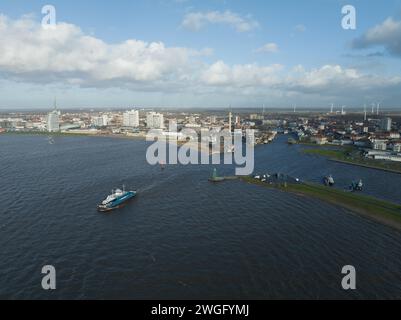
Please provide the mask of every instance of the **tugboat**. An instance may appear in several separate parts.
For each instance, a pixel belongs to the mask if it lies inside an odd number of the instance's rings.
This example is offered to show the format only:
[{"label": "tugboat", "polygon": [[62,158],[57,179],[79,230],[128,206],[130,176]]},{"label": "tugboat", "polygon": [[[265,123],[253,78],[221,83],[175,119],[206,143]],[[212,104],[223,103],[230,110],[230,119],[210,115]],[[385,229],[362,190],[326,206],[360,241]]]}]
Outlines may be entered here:
[{"label": "tugboat", "polygon": [[221,182],[225,181],[225,178],[223,177],[219,177],[217,174],[217,169],[214,169],[212,175],[209,179],[210,182],[215,182],[213,183]]},{"label": "tugboat", "polygon": [[360,181],[358,182],[353,181],[350,187],[350,190],[353,191],[362,191],[363,189],[363,182],[362,180],[358,180]]},{"label": "tugboat", "polygon": [[324,177],[324,184],[327,186],[334,186],[335,182],[333,177],[331,176],[333,175],[329,175],[329,176]]},{"label": "tugboat", "polygon": [[102,203],[97,206],[98,211],[101,212],[107,212],[120,208],[128,201],[133,198],[137,195],[137,191],[125,191],[125,187],[124,186],[122,191],[121,189],[112,190],[112,194],[107,197]]}]

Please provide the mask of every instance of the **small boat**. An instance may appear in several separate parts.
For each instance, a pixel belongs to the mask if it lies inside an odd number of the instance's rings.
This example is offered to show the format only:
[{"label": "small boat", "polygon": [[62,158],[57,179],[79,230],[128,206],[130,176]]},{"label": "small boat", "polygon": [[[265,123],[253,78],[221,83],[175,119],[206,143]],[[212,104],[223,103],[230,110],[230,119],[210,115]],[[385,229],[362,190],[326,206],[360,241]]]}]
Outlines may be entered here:
[{"label": "small boat", "polygon": [[101,212],[106,212],[114,210],[122,207],[128,201],[135,197],[137,195],[137,191],[125,191],[125,187],[124,186],[122,191],[121,189],[112,190],[112,194],[107,197],[102,203],[97,206],[98,211]]},{"label": "small boat", "polygon": [[331,176],[333,175],[329,175],[329,176],[324,177],[324,184],[327,186],[334,186],[335,182],[333,177]]},{"label": "small boat", "polygon": [[350,187],[350,190],[353,191],[362,191],[363,189],[363,182],[364,181],[360,180],[357,182],[353,181]]}]

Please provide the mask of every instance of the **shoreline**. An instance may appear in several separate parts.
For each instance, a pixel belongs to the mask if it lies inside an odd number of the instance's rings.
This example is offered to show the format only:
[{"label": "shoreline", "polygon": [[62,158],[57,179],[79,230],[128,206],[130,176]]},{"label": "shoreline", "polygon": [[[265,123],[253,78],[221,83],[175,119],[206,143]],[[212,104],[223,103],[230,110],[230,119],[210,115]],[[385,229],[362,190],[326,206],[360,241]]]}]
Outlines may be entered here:
[{"label": "shoreline", "polygon": [[[306,149],[303,149],[301,152],[308,155],[312,155],[324,157],[330,161],[356,166],[362,167],[389,172],[397,174],[401,174],[401,169],[395,168],[389,168],[372,163],[372,164],[367,163],[363,163],[358,160],[351,160],[345,159],[345,153],[339,150],[327,150],[319,148],[310,148]],[[395,166],[399,163],[388,163]],[[369,161],[375,161],[374,159]]]},{"label": "shoreline", "polygon": [[401,174],[401,171],[395,170],[396,169],[391,169],[379,167],[372,165],[357,163],[349,161],[336,159],[331,159],[329,158],[330,161],[356,166],[368,168],[376,170],[384,171],[397,174]]},{"label": "shoreline", "polygon": [[247,183],[294,194],[301,196],[309,197],[321,200],[331,204],[337,206],[350,210],[351,212],[391,227],[401,231],[401,205],[384,200],[378,199],[374,197],[356,193],[348,192],[311,183],[299,183],[301,184],[288,183],[284,186],[279,184],[267,184],[251,177],[241,177],[240,180]]},{"label": "shoreline", "polygon": [[[48,136],[57,137],[85,137],[102,138],[121,139],[128,140],[147,141],[146,136],[142,135],[133,135],[111,134],[101,134],[79,133],[59,133],[37,132],[5,132],[0,135],[31,136],[37,136],[50,137]],[[210,156],[214,154],[210,149],[206,150],[204,146],[199,142],[182,142],[174,140],[165,139],[166,143],[175,145],[179,148],[185,144],[190,149],[195,150],[200,153],[206,153],[210,155]],[[223,152],[218,153],[223,155]],[[153,141],[149,141],[150,143]]]}]

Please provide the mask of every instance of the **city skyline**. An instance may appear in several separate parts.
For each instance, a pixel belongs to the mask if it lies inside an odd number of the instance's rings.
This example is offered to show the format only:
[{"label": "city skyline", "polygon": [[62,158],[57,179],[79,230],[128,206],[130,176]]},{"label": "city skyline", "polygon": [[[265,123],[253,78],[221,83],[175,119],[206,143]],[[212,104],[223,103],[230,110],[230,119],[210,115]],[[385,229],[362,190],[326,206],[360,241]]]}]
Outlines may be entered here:
[{"label": "city skyline", "polygon": [[401,4],[399,0],[389,1],[384,7],[379,1],[371,2],[353,1],[357,19],[356,30],[344,30],[341,24],[343,16],[341,10],[347,1],[306,1],[299,7],[295,1],[276,2],[267,4],[263,1],[223,1],[165,0],[131,3],[122,0],[117,4],[86,2],[77,6],[61,0],[51,2],[57,13],[57,26],[44,29],[41,24],[43,2],[5,1],[0,10],[0,35],[6,40],[1,42],[0,71],[0,109],[46,108],[54,95],[58,97],[60,108],[97,108],[138,106],[145,107],[205,108],[244,107],[291,108],[294,104],[306,108],[328,108],[332,103],[350,108],[362,108],[364,104],[381,103],[382,110],[401,108],[400,46],[397,41],[401,36]]}]

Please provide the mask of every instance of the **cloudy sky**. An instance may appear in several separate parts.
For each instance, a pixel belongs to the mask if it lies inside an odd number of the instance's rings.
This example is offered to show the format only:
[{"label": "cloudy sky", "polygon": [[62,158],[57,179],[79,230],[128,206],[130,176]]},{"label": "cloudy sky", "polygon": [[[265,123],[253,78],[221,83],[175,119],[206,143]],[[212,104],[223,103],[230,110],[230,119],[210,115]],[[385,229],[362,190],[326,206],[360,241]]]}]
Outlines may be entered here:
[{"label": "cloudy sky", "polygon": [[[332,103],[354,107],[381,101],[384,107],[401,107],[401,0],[342,1],[338,0],[150,0],[82,1],[52,0],[48,2],[33,0],[2,0],[0,6],[0,108],[43,108],[51,105],[56,95],[61,108],[88,107],[125,107],[132,106],[155,107],[256,107],[264,104],[268,107],[325,107]],[[351,4],[356,8],[357,30],[344,30],[341,23],[343,16],[341,10],[345,4]],[[56,27],[42,27],[42,6],[50,4],[56,8]]]}]

